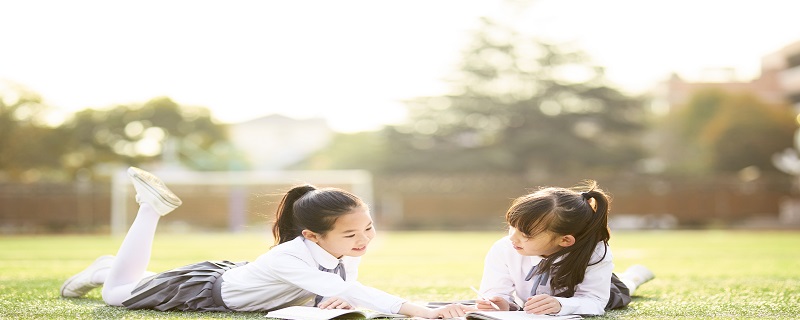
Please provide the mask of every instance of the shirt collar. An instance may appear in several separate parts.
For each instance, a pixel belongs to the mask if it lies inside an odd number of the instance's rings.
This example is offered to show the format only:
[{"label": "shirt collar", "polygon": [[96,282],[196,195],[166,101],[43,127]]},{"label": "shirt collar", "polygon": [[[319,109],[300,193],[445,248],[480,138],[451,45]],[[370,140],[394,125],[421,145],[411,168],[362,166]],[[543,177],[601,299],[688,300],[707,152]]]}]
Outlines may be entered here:
[{"label": "shirt collar", "polygon": [[312,257],[318,264],[327,269],[332,269],[336,267],[339,263],[339,259],[338,259],[326,251],[314,242],[307,239],[303,238],[303,241],[306,246],[311,254]]}]

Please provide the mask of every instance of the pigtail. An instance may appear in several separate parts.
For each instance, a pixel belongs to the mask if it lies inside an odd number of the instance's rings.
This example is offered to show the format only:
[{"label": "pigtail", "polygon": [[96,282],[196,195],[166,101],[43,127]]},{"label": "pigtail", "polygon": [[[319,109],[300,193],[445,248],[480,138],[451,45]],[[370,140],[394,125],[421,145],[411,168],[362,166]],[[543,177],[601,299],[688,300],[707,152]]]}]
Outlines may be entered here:
[{"label": "pigtail", "polygon": [[570,190],[556,190],[552,191],[556,199],[557,222],[551,226],[551,231],[560,234],[570,234],[574,236],[576,242],[572,246],[566,247],[547,258],[543,266],[546,266],[545,270],[552,270],[551,287],[557,292],[556,296],[567,297],[573,296],[577,285],[583,282],[586,268],[602,261],[606,253],[597,261],[591,261],[595,249],[598,243],[603,242],[606,246],[610,237],[610,232],[608,228],[608,215],[610,203],[610,199],[606,193],[598,187],[595,181],[585,181],[584,186],[577,187]]},{"label": "pigtail", "polygon": [[275,220],[272,229],[274,237],[274,243],[273,247],[277,245],[291,240],[299,236],[302,230],[297,227],[294,216],[294,203],[308,193],[318,189],[311,185],[303,185],[301,186],[297,186],[288,191],[281,200],[275,214]]},{"label": "pigtail", "polygon": [[[582,197],[586,199],[587,203],[591,208],[593,213],[586,229],[587,236],[595,243],[603,242],[607,245],[610,238],[610,231],[608,225],[608,215],[610,208],[610,198],[604,191],[598,188],[596,182],[592,181],[588,181],[589,185],[589,190],[581,193]],[[591,265],[598,263],[599,261],[588,264]]]}]

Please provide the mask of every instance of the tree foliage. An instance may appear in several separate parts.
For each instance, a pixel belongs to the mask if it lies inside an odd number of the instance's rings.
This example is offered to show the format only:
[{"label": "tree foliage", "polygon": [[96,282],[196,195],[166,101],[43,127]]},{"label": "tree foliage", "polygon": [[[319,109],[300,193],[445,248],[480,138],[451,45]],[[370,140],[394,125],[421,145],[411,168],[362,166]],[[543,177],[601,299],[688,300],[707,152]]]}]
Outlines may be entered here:
[{"label": "tree foliage", "polygon": [[37,176],[49,176],[57,179],[73,177],[79,170],[93,170],[107,164],[136,165],[162,159],[166,156],[174,156],[175,160],[190,168],[201,170],[220,170],[229,169],[232,163],[242,163],[243,156],[228,143],[224,126],[214,122],[208,110],[204,108],[181,106],[166,97],[156,98],[140,105],[119,105],[104,110],[86,109],[78,112],[59,125],[50,125],[45,121],[52,108],[43,103],[39,96],[21,89],[0,94],[0,170],[7,179],[18,180],[35,180]]},{"label": "tree foliage", "polygon": [[753,166],[765,171],[776,171],[770,160],[773,154],[792,146],[793,136],[796,127],[795,118],[790,108],[785,105],[769,105],[751,94],[735,94],[713,89],[696,92],[685,105],[680,107],[671,118],[682,150],[678,156],[673,158],[680,160],[675,165],[678,171],[685,170],[696,172],[734,172]]},{"label": "tree foliage", "polygon": [[174,156],[179,162],[188,167],[199,170],[227,169],[225,153],[215,152],[215,149],[229,149],[224,127],[214,122],[208,110],[204,108],[180,106],[169,98],[163,97],[153,99],[141,105],[119,105],[106,110],[87,109],[76,113],[74,117],[64,125],[69,133],[69,144],[73,151],[64,156],[69,168],[91,167],[102,163],[117,162],[135,165],[161,157],[163,152],[171,152],[167,156]]},{"label": "tree foliage", "polygon": [[591,65],[581,52],[538,41],[484,17],[482,27],[474,34],[473,43],[465,49],[461,67],[450,79],[453,89],[451,94],[409,100],[410,121],[406,124],[387,128],[385,133],[391,155],[385,169],[392,171],[422,170],[453,171],[493,170],[542,174],[553,171],[576,170],[615,170],[629,167],[644,155],[635,134],[643,130],[644,112],[641,102],[628,97],[607,85],[602,69]]},{"label": "tree foliage", "polygon": [[25,173],[32,168],[59,168],[60,162],[57,155],[66,151],[68,147],[62,142],[63,134],[62,130],[48,125],[45,121],[51,108],[42,103],[41,97],[36,94],[17,87],[16,90],[5,92],[0,97],[0,169],[8,178],[16,180],[25,180]]}]

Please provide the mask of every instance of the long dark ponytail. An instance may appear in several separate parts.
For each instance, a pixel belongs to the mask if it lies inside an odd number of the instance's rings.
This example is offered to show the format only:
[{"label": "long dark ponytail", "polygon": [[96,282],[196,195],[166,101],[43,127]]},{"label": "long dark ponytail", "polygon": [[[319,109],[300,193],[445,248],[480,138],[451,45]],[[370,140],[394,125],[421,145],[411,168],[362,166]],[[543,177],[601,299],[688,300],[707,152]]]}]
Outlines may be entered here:
[{"label": "long dark ponytail", "polygon": [[549,231],[557,235],[572,235],[575,239],[575,244],[563,248],[546,258],[537,272],[551,271],[551,286],[557,296],[568,297],[573,296],[577,285],[583,282],[585,273],[587,267],[600,262],[602,258],[597,261],[590,261],[598,243],[603,242],[606,246],[610,238],[610,232],[608,228],[608,215],[611,198],[591,180],[586,180],[582,185],[570,189],[564,188],[542,188],[531,194],[518,198],[505,215],[509,225],[531,235],[544,231]]},{"label": "long dark ponytail", "polygon": [[292,240],[302,234],[302,230],[306,229],[323,235],[332,229],[337,217],[346,214],[359,207],[366,207],[365,203],[352,193],[336,188],[318,188],[312,185],[302,185],[294,187],[287,192],[281,200],[275,214],[275,219],[272,229],[274,237],[274,246]]}]

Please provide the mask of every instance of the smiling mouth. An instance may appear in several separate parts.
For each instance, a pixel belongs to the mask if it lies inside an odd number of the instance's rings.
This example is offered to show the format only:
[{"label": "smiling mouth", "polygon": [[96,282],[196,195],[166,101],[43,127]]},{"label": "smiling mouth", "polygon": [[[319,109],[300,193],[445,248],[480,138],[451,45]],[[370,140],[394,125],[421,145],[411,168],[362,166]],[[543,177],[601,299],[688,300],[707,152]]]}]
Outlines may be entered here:
[{"label": "smiling mouth", "polygon": [[352,248],[353,251],[362,251],[366,249],[366,246],[362,246],[364,247]]}]

